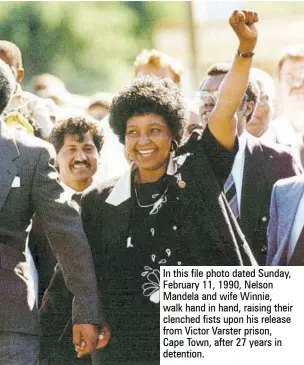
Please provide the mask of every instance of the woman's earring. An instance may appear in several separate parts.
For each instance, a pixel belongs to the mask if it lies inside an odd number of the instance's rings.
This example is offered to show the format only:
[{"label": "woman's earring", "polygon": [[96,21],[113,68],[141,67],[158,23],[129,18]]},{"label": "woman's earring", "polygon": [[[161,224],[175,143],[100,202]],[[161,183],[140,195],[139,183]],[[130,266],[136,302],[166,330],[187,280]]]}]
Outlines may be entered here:
[{"label": "woman's earring", "polygon": [[176,152],[178,148],[178,144],[176,140],[172,140],[171,145],[170,151],[172,152]]}]

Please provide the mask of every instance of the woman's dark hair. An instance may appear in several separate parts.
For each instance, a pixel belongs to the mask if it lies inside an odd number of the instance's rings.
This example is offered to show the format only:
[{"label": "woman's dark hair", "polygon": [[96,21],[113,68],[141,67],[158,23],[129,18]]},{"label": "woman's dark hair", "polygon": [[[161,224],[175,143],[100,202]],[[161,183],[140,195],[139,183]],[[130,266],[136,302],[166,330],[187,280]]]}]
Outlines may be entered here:
[{"label": "woman's dark hair", "polygon": [[134,116],[152,113],[162,116],[166,122],[176,141],[180,143],[184,128],[186,124],[185,107],[183,98],[177,86],[169,79],[161,79],[150,76],[146,76],[134,80],[131,86],[124,89],[113,99],[110,111],[109,121],[114,133],[118,136],[121,143],[125,144],[125,133],[127,120]]}]

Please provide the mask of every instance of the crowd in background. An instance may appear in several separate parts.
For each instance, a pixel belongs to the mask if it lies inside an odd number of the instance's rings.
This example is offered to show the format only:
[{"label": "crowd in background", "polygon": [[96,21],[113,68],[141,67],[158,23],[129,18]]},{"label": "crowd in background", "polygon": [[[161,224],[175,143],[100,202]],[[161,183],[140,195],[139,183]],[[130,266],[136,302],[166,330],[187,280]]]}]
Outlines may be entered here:
[{"label": "crowd in background", "polygon": [[[302,174],[304,161],[304,44],[292,45],[281,52],[278,63],[273,65],[276,70],[282,94],[283,114],[274,120],[276,90],[273,78],[261,68],[251,68],[245,92],[234,114],[237,133],[237,149],[233,155],[222,149],[234,149],[226,135],[217,134],[216,116],[220,114],[218,105],[225,105],[228,111],[234,95],[223,102],[219,97],[225,81],[234,69],[235,64],[219,63],[210,65],[192,98],[182,97],[183,68],[180,62],[157,50],[142,50],[133,63],[134,80],[132,84],[115,95],[103,90],[89,97],[70,93],[58,77],[48,74],[36,75],[32,81],[34,95],[22,89],[23,70],[22,57],[18,46],[3,39],[0,43],[0,59],[9,65],[16,82],[13,95],[2,115],[3,121],[17,138],[40,138],[52,144],[56,153],[55,167],[59,174],[61,184],[72,206],[81,214],[85,232],[91,244],[98,278],[114,286],[105,290],[108,299],[118,284],[109,277],[122,270],[127,286],[136,279],[131,275],[133,255],[123,257],[130,262],[125,272],[118,258],[121,254],[118,243],[125,242],[127,248],[135,248],[145,241],[162,248],[160,256],[148,253],[153,263],[168,264],[173,257],[174,264],[220,265],[224,264],[299,265],[304,264],[304,213],[304,178]],[[42,363],[57,364],[92,363],[89,358],[77,359],[71,340],[72,293],[57,290],[64,285],[64,271],[51,250],[41,219],[35,214],[32,220],[27,249],[27,257],[34,282],[36,304],[40,309],[43,336],[41,345]],[[151,140],[156,141],[154,133],[166,133],[169,138],[168,150],[180,170],[188,157],[190,168],[176,175],[178,194],[171,186],[169,167],[161,175],[145,176],[144,161],[148,160],[155,150],[147,135],[138,137],[144,147],[140,150],[130,147],[137,134],[145,134],[141,125],[159,124],[161,129],[151,129]],[[225,224],[234,232],[233,241],[226,237],[227,232],[219,228],[222,216],[208,211],[210,221],[201,220],[207,210],[183,192],[190,188],[198,194],[210,191],[210,195],[227,213]],[[130,306],[135,304],[124,294],[123,301],[104,300],[109,312],[115,307],[116,312],[106,315],[99,332],[100,340],[107,342],[110,336],[108,322],[115,342],[115,331],[120,332],[119,306]],[[231,261],[221,261],[222,248],[206,249],[203,261],[196,248],[196,239],[204,236],[203,241],[216,246],[218,241],[237,245],[239,235],[245,238],[252,255],[235,248],[236,255],[229,254]],[[149,340],[141,341],[145,334],[138,331],[137,347],[127,351],[116,344],[116,356],[106,346],[102,360],[95,354],[95,363],[120,363],[120,351],[131,365],[132,354],[144,353]],[[148,279],[142,287],[144,296],[154,303],[159,303],[159,276],[148,261],[143,272],[135,272],[139,277]],[[129,174],[136,207],[125,207],[128,196],[123,197],[123,176]],[[137,326],[139,320],[151,331],[150,324],[159,314],[158,310],[151,314],[148,306],[145,313],[134,321],[127,322],[129,326]],[[124,228],[125,208],[131,210],[127,232]],[[183,234],[191,238],[191,247],[182,247]],[[246,50],[237,54],[241,58],[252,58],[255,54]],[[212,190],[205,181],[207,175],[212,185],[219,185],[219,190]],[[191,165],[191,156],[208,156]],[[147,260],[146,252],[138,251],[136,259]],[[197,213],[194,223],[185,207]],[[108,244],[98,250],[100,237]],[[112,231],[117,231],[117,240],[109,240]],[[104,256],[102,268],[96,258]],[[182,204],[177,214],[175,200]],[[128,330],[122,330],[121,338],[128,335]],[[139,165],[139,175],[131,168]],[[149,107],[147,100],[153,100],[153,109]],[[155,218],[161,214],[161,226]],[[190,228],[184,233],[185,221]],[[173,240],[177,246],[167,247]],[[200,224],[205,230],[198,234]],[[218,238],[212,235],[217,229]]]}]

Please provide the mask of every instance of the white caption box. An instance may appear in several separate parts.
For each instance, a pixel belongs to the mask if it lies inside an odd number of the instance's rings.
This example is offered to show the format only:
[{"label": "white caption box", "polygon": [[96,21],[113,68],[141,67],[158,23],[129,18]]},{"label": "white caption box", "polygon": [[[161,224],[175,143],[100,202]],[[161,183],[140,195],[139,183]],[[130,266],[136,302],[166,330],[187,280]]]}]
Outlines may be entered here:
[{"label": "white caption box", "polygon": [[268,364],[285,365],[289,363],[296,365],[304,364],[300,352],[304,346],[303,334],[304,326],[304,267],[177,267],[161,267],[160,296],[161,300],[160,331],[160,365],[198,364],[211,365],[219,364],[234,365]]}]

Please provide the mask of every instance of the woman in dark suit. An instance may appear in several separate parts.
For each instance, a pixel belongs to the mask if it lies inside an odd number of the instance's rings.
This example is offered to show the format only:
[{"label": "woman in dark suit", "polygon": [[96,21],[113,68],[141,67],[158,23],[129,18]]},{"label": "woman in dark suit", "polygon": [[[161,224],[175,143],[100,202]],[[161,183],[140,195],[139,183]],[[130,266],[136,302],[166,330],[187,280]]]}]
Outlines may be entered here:
[{"label": "woman in dark suit", "polygon": [[92,249],[101,291],[105,316],[111,330],[111,339],[108,346],[94,355],[93,364],[129,364],[159,364],[159,270],[161,265],[252,265],[255,261],[231,213],[221,191],[223,184],[230,172],[237,148],[236,137],[236,124],[233,116],[243,96],[247,83],[250,66],[257,35],[254,25],[258,16],[251,12],[234,12],[229,21],[240,41],[239,50],[232,67],[222,85],[216,106],[210,117],[208,125],[202,136],[195,132],[181,150],[176,150],[182,136],[185,119],[184,103],[180,92],[165,80],[149,78],[138,79],[129,87],[125,89],[113,100],[110,117],[110,125],[125,147],[127,156],[132,163],[128,172],[115,183],[98,187],[84,196],[82,203],[82,216],[84,228]]}]

